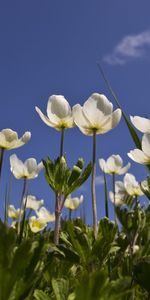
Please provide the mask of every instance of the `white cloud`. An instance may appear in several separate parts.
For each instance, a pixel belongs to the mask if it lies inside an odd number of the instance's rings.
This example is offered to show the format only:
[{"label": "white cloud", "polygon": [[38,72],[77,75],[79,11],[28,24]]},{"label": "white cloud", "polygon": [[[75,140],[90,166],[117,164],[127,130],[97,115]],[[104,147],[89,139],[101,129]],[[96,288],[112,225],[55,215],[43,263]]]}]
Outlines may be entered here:
[{"label": "white cloud", "polygon": [[113,53],[108,54],[103,57],[103,61],[107,62],[108,64],[115,65],[122,65],[126,63],[130,59],[140,58],[145,56],[147,48],[150,48],[150,30],[146,30],[148,31],[145,31],[135,35],[128,35],[123,38],[115,47],[112,52]]},{"label": "white cloud", "polygon": [[95,181],[96,186],[97,185],[101,185],[104,184],[104,178],[101,174],[100,176],[96,176]]}]

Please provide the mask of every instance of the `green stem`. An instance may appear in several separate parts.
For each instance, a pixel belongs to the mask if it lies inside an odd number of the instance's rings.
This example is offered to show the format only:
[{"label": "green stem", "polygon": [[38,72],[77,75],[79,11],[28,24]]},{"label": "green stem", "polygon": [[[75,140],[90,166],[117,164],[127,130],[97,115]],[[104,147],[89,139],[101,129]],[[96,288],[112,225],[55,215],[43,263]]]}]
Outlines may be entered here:
[{"label": "green stem", "polygon": [[21,221],[21,212],[23,204],[23,199],[25,195],[26,189],[27,180],[25,177],[23,183],[23,188],[21,197],[20,206],[20,212],[18,222],[18,237],[20,235]]},{"label": "green stem", "polygon": [[0,177],[1,179],[2,168],[4,156],[4,153],[5,149],[3,148],[1,148],[0,155]]},{"label": "green stem", "polygon": [[115,173],[113,173],[112,176],[113,183],[113,187],[114,201],[114,214],[115,224],[117,224],[117,220],[115,208],[116,208],[116,196],[115,183]]},{"label": "green stem", "polygon": [[64,156],[63,155],[64,141],[64,134],[65,128],[62,128],[61,130],[61,134],[60,147],[60,157]]},{"label": "green stem", "polygon": [[69,209],[69,218],[70,222],[72,218],[72,211],[73,210]]},{"label": "green stem", "polygon": [[60,228],[61,212],[61,207],[60,209],[61,201],[61,195],[57,193],[56,192],[56,197],[55,212],[55,221],[54,236],[54,244],[57,245],[59,244],[59,240]]},{"label": "green stem", "polygon": [[107,187],[107,182],[105,173],[103,171],[104,177],[104,186],[105,200],[105,214],[108,219],[109,217],[108,206],[108,202]]},{"label": "green stem", "polygon": [[96,132],[94,129],[93,134],[93,148],[92,165],[92,180],[91,185],[92,201],[93,218],[93,228],[94,236],[96,239],[97,235],[97,215],[96,198],[96,193],[95,184],[96,168]]},{"label": "green stem", "polygon": [[12,188],[12,173],[10,173],[10,176],[8,184],[6,187],[5,197],[5,201],[4,206],[5,204],[4,209],[4,223],[7,224],[8,218],[8,207],[10,204],[11,186]]}]

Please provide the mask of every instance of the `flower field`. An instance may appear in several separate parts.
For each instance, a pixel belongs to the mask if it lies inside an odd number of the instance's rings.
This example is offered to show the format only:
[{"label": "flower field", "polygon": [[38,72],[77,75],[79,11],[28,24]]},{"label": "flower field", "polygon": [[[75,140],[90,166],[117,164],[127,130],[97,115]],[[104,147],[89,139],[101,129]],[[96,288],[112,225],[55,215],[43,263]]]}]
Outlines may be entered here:
[{"label": "flower field", "polygon": [[[23,180],[23,187],[20,202],[17,208],[6,193],[4,201],[4,216],[0,221],[0,300],[118,300],[139,300],[150,299],[150,195],[150,120],[140,116],[126,116],[122,110],[118,100],[112,92],[118,109],[113,110],[113,104],[104,94],[94,93],[81,105],[77,104],[71,108],[68,101],[61,95],[53,95],[49,97],[47,105],[47,114],[43,113],[39,107],[35,107],[37,114],[46,125],[58,131],[60,135],[60,148],[59,155],[53,160],[48,156],[38,163],[35,158],[29,158],[24,161],[20,160],[16,154],[10,154],[10,169],[13,177],[17,180]],[[105,217],[99,220],[97,216],[96,181],[96,165],[97,161],[96,144],[98,136],[114,129],[123,117],[133,141],[133,149],[128,152],[129,162],[125,167],[120,154],[113,154],[106,159],[100,158],[98,162],[104,181],[104,195]],[[85,167],[83,158],[78,158],[76,163],[73,167],[69,167],[67,158],[64,153],[65,131],[69,130],[77,125],[81,133],[91,137],[91,158]],[[26,132],[19,138],[17,132],[11,129],[7,128],[0,131],[0,181],[5,171],[5,152],[20,147],[29,142],[31,136],[31,132]],[[55,209],[52,213],[45,205],[43,199],[38,199],[28,192],[29,181],[39,176],[40,171],[44,173],[45,179],[55,198]],[[87,224],[85,216],[73,218],[72,213],[86,201],[83,195],[75,197],[71,194],[80,188],[89,177],[91,190],[92,218],[91,225]],[[130,174],[130,167],[133,160],[147,170],[147,177],[138,183],[135,174]],[[114,209],[114,220],[110,220],[109,201],[111,201]],[[108,190],[108,176],[112,181],[112,190]],[[64,218],[64,208],[68,210],[68,219]],[[142,195],[145,200],[144,204],[139,200]],[[139,131],[143,134],[142,139],[139,138]],[[123,180],[119,178],[123,175]]]}]

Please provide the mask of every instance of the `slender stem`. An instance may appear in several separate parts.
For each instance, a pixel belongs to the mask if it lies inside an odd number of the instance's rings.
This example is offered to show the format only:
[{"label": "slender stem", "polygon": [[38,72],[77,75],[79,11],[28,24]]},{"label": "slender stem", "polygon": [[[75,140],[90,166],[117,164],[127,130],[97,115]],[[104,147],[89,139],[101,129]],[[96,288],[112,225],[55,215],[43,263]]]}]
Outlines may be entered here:
[{"label": "slender stem", "polygon": [[4,221],[7,225],[8,217],[8,207],[10,203],[10,199],[12,184],[12,173],[10,173],[10,176],[8,184],[6,187],[5,197],[5,201],[4,214]]},{"label": "slender stem", "polygon": [[107,218],[109,218],[108,203],[107,187],[107,182],[105,173],[103,171],[104,179],[104,185],[105,199],[105,213]]},{"label": "slender stem", "polygon": [[55,212],[55,221],[54,236],[54,244],[58,245],[59,243],[59,238],[60,228],[61,212],[61,207],[60,209],[61,201],[61,195],[57,193],[56,192],[56,197]]},{"label": "slender stem", "polygon": [[61,134],[60,147],[60,157],[63,156],[64,140],[64,134],[65,128],[62,128],[61,130]]},{"label": "slender stem", "polygon": [[93,218],[93,226],[94,236],[96,239],[97,233],[97,215],[96,198],[96,193],[95,184],[96,168],[96,132],[94,129],[93,134],[93,148],[92,165],[92,180],[91,185],[92,201]]},{"label": "slender stem", "polygon": [[115,213],[116,203],[116,196],[115,183],[115,173],[113,173],[112,176],[113,183],[113,187],[114,201],[114,214],[115,224],[117,224],[116,211]]},{"label": "slender stem", "polygon": [[1,179],[2,168],[4,156],[4,152],[5,150],[6,149],[2,148],[0,150],[0,177]]},{"label": "slender stem", "polygon": [[69,209],[69,218],[70,222],[72,218],[72,211],[73,210]]},{"label": "slender stem", "polygon": [[[60,225],[61,217],[61,213],[64,202],[63,200],[62,202],[62,195],[63,194],[59,193],[54,194],[56,195],[55,206],[55,220],[54,237],[54,242],[56,245],[59,244]],[[65,128],[61,128],[61,132],[60,147],[60,159],[63,155],[64,139],[64,132]]]},{"label": "slender stem", "polygon": [[25,189],[26,193],[25,192],[23,198],[25,199],[24,204],[22,201],[22,207],[23,213],[21,225],[20,232],[18,240],[19,243],[21,243],[24,231],[25,220],[26,216],[26,210],[28,195],[28,191],[29,190]]},{"label": "slender stem", "polygon": [[25,195],[26,189],[27,180],[25,177],[23,183],[23,187],[20,203],[20,211],[18,221],[18,236],[20,234],[21,222],[21,212],[23,203],[23,199]]}]

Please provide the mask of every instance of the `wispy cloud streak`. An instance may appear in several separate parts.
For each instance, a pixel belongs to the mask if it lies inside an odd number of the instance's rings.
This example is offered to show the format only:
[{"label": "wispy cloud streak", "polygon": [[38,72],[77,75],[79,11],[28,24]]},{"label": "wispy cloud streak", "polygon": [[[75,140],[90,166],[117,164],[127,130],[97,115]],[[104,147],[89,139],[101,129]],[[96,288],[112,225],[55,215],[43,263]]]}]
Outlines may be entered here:
[{"label": "wispy cloud streak", "polygon": [[114,65],[123,65],[129,61],[131,59],[135,59],[140,58],[145,56],[146,52],[146,51],[150,46],[150,30],[146,30],[148,31],[145,31],[135,35],[128,35],[123,38],[115,47],[112,52],[113,53],[108,54],[103,57],[103,61],[104,61],[109,64]]}]

